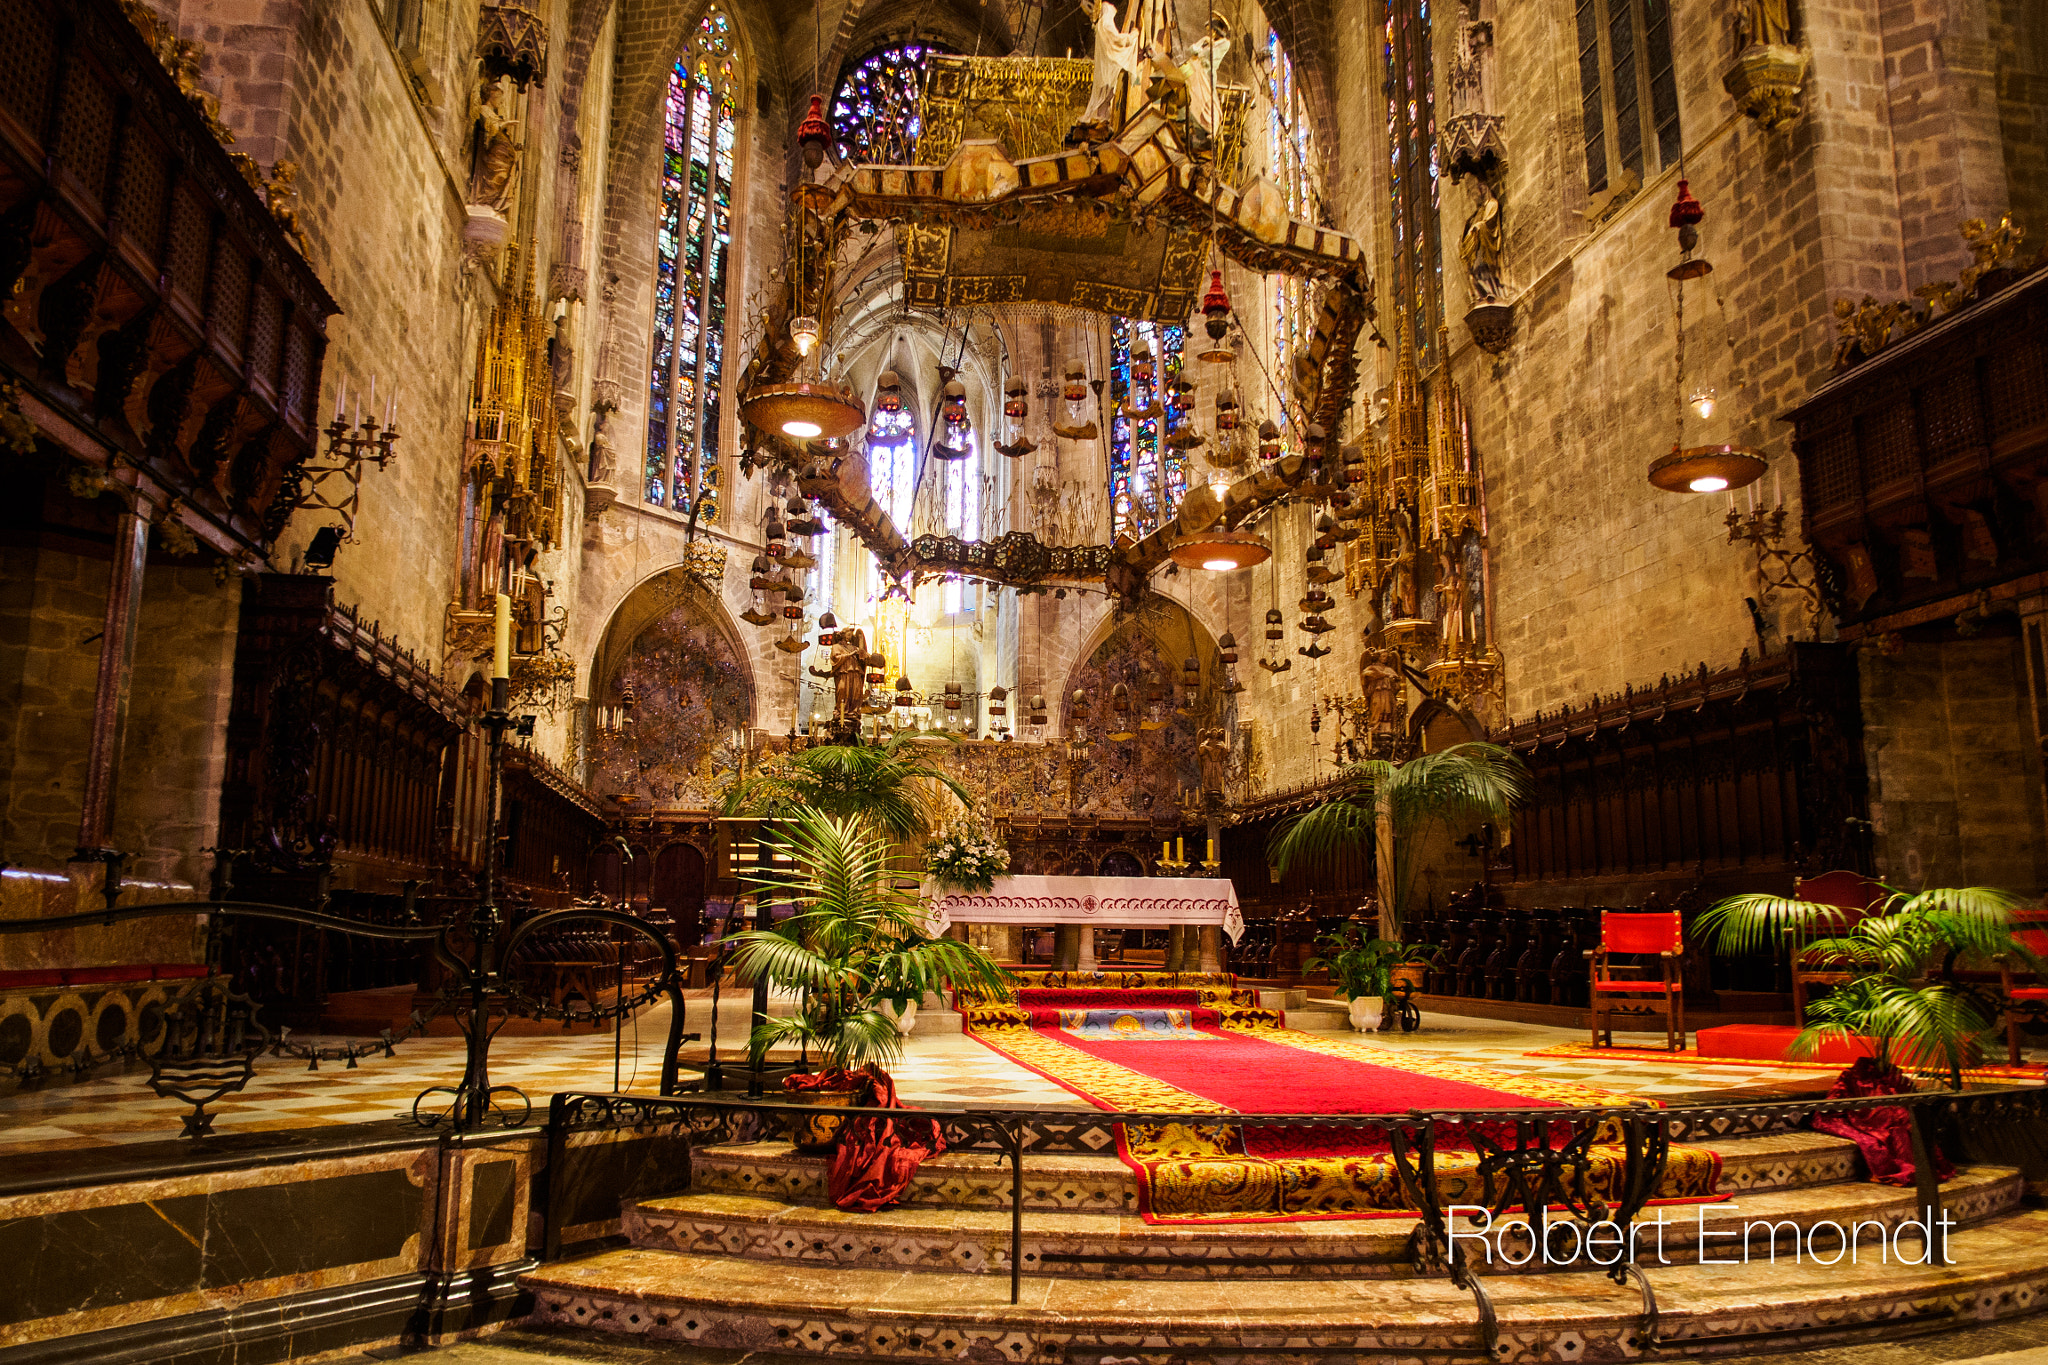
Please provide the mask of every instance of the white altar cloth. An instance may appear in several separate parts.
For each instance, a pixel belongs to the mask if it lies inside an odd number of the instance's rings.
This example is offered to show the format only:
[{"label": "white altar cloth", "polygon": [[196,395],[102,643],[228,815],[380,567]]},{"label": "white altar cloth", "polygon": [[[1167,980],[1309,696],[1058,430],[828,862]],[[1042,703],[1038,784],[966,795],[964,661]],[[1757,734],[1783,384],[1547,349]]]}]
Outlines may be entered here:
[{"label": "white altar cloth", "polygon": [[1071,924],[1135,927],[1186,925],[1219,925],[1235,944],[1245,928],[1232,881],[1226,878],[1131,878],[1063,876],[1008,876],[996,878],[989,893],[944,890],[928,879],[923,890],[932,905],[932,934],[942,933],[952,922],[1022,925]]}]

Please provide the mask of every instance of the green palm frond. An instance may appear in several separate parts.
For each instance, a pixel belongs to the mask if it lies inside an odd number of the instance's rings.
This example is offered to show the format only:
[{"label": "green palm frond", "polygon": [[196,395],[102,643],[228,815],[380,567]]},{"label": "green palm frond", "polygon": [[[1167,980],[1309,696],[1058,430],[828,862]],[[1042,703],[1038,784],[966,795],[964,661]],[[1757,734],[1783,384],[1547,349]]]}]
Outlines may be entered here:
[{"label": "green palm frond", "polygon": [[[859,818],[900,842],[913,840],[946,820],[949,796],[971,806],[971,793],[953,776],[925,759],[918,740],[899,735],[879,744],[828,745],[774,756],[755,772],[731,781],[721,799],[722,814],[785,817],[806,806],[830,815]],[[947,742],[958,742],[955,736],[938,736]]]},{"label": "green palm frond", "polygon": [[1008,977],[983,950],[955,940],[928,937],[926,908],[911,888],[899,886],[888,833],[860,817],[799,805],[761,834],[763,844],[794,870],[756,873],[749,879],[756,893],[793,905],[797,912],[773,928],[738,934],[735,959],[745,979],[759,975],[800,997],[797,1015],[768,1020],[754,1032],[757,1049],[782,1041],[814,1048],[825,1066],[857,1067],[873,1060],[887,1064],[901,1053],[894,1019],[880,1006],[919,999],[931,991],[965,986],[993,999],[1009,998]]},{"label": "green palm frond", "polygon": [[1936,1062],[1953,1072],[1982,1058],[1981,1038],[1990,1026],[1967,996],[1943,984],[1917,987],[1879,977],[1857,977],[1808,1006],[1813,1022],[1796,1037],[1788,1051],[1795,1057],[1811,1056],[1825,1040],[1863,1038],[1874,1040],[1879,1064],[1925,1065]]},{"label": "green palm frond", "polygon": [[1345,768],[1330,799],[1278,826],[1268,840],[1267,861],[1282,872],[1318,865],[1339,853],[1371,847],[1376,840],[1378,808],[1384,796],[1391,828],[1392,848],[1378,850],[1393,874],[1395,923],[1401,922],[1418,868],[1414,852],[1423,835],[1434,826],[1485,821],[1504,828],[1529,797],[1529,772],[1521,758],[1502,746],[1472,740],[1398,764],[1374,759]]}]

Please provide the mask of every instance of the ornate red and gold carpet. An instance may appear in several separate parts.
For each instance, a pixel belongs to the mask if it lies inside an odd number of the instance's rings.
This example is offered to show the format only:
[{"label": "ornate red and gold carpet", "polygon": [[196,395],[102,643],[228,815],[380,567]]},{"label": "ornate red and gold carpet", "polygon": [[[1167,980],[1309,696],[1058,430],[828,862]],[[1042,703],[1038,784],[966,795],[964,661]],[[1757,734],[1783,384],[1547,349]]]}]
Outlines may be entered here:
[{"label": "ornate red and gold carpet", "polygon": [[[1237,994],[1226,987],[1117,986],[1095,992],[1062,984],[1025,989],[1013,1008],[978,1007],[967,1017],[970,1034],[986,1045],[1105,1110],[1159,1114],[1372,1114],[1493,1108],[1634,1107],[1655,1104],[1637,1097],[1464,1063],[1410,1057],[1368,1045],[1286,1029],[1276,1012],[1202,996]],[[1192,1121],[1119,1125],[1119,1154],[1138,1179],[1140,1214],[1151,1223],[1257,1222],[1395,1216],[1413,1212],[1382,1134],[1301,1124],[1247,1125]],[[1448,1202],[1489,1203],[1470,1142],[1439,1129],[1436,1165],[1439,1198]],[[1712,1199],[1720,1163],[1710,1150],[1674,1146],[1657,1194],[1662,1201]],[[1620,1171],[1620,1147],[1596,1143],[1586,1173],[1591,1189],[1604,1194]]]}]

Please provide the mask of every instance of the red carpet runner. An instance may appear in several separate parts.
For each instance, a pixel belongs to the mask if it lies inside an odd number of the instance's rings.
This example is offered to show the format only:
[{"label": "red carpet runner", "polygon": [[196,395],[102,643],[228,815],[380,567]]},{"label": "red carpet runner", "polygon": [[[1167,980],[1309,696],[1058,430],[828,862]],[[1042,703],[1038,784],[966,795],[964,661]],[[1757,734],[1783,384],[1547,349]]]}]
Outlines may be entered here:
[{"label": "red carpet runner", "polygon": [[[976,1039],[1108,1111],[1205,1114],[1234,1113],[1363,1114],[1452,1109],[1638,1106],[1649,1102],[1588,1087],[1461,1063],[1407,1057],[1392,1051],[1286,1029],[1264,1020],[1217,1021],[1218,1014],[1268,1013],[1195,1003],[1207,991],[1118,990],[1020,992],[1020,1005],[1001,1019],[969,1018]],[[1138,1178],[1141,1216],[1153,1223],[1272,1221],[1395,1216],[1411,1210],[1383,1140],[1366,1133],[1298,1125],[1251,1127],[1193,1122],[1122,1126],[1118,1152]],[[1719,1159],[1703,1149],[1674,1147],[1658,1193],[1661,1200],[1712,1198]],[[1471,1147],[1439,1129],[1438,1194],[1446,1201],[1487,1202]],[[1620,1148],[1596,1144],[1587,1175],[1595,1191],[1607,1191],[1619,1170]]]}]

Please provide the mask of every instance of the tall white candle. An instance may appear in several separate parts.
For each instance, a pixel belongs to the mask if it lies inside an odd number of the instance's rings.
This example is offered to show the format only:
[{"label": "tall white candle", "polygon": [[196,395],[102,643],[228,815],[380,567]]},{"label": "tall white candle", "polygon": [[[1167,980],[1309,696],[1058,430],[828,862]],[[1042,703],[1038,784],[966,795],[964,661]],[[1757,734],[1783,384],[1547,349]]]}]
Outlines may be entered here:
[{"label": "tall white candle", "polygon": [[511,620],[511,599],[507,594],[500,592],[495,599],[493,672],[491,677],[509,679]]}]

